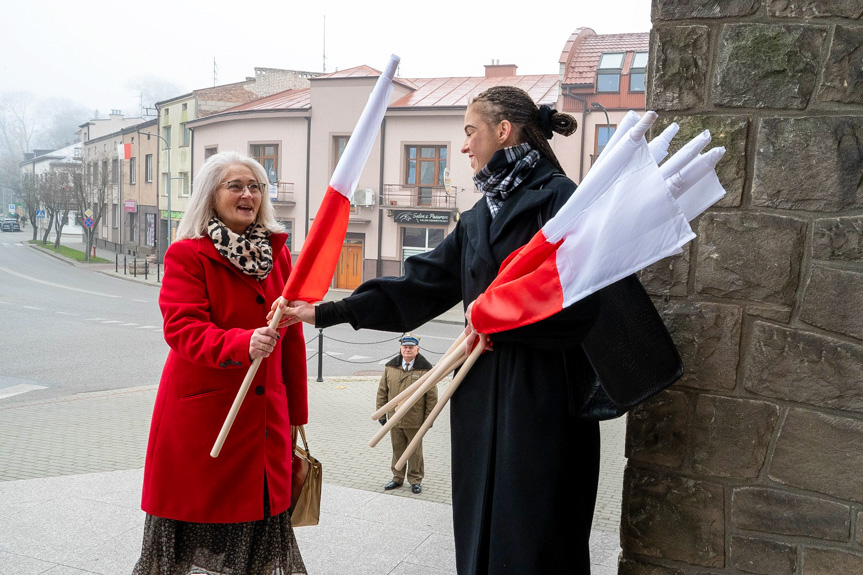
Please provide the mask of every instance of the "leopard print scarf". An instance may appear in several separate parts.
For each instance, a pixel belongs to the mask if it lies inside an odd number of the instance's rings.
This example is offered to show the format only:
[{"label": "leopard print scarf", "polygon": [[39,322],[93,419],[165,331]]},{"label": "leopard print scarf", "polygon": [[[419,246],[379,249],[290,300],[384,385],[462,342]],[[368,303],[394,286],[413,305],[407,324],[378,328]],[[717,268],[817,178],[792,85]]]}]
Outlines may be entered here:
[{"label": "leopard print scarf", "polygon": [[268,231],[259,223],[254,223],[247,228],[243,235],[239,235],[230,230],[218,217],[214,216],[208,221],[208,233],[217,251],[244,273],[253,277],[260,281],[265,280],[273,268],[273,257]]}]

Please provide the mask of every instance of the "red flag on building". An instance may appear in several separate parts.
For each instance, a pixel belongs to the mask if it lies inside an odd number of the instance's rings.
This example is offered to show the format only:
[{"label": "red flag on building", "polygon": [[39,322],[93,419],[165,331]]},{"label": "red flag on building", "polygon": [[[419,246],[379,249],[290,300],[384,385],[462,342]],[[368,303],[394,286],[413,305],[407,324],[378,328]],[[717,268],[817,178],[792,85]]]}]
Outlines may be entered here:
[{"label": "red flag on building", "polygon": [[131,159],[131,143],[120,143],[117,148],[118,156],[120,160],[127,160]]}]

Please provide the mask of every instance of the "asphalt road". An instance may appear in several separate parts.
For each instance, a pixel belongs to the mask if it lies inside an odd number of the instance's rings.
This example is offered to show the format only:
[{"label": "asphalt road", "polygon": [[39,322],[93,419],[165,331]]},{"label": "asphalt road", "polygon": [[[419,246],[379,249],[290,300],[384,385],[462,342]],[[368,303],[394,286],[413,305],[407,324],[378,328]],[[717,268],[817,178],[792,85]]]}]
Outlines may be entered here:
[{"label": "asphalt road", "polygon": [[[163,339],[158,301],[158,286],[134,282],[100,273],[91,268],[76,266],[26,245],[32,232],[28,229],[21,232],[8,232],[0,234],[0,401],[4,404],[55,398],[71,394],[153,385],[158,382],[168,349]],[[397,334],[370,330],[355,331],[349,326],[334,326],[323,331],[323,362],[321,372],[324,377],[380,374],[384,364],[398,352]],[[417,330],[425,356],[434,364],[461,330],[458,324],[430,322]],[[315,379],[318,374],[319,330],[305,325],[309,376]]]}]

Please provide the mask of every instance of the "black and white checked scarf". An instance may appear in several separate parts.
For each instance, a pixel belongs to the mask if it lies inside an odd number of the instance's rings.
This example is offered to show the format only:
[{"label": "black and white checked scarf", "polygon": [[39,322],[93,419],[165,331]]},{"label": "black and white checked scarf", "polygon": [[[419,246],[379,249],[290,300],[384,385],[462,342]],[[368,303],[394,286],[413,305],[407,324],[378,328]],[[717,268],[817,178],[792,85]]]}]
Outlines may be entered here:
[{"label": "black and white checked scarf", "polygon": [[531,147],[528,142],[520,144],[499,150],[494,153],[488,164],[473,176],[475,186],[484,194],[493,219],[496,216],[502,204],[511,192],[523,181],[539,160],[540,156],[539,152]]},{"label": "black and white checked scarf", "polygon": [[269,238],[269,232],[259,223],[252,224],[246,230],[243,235],[239,235],[230,230],[219,218],[214,216],[208,221],[208,233],[217,251],[243,272],[261,281],[265,280],[273,268],[273,261],[272,250]]}]

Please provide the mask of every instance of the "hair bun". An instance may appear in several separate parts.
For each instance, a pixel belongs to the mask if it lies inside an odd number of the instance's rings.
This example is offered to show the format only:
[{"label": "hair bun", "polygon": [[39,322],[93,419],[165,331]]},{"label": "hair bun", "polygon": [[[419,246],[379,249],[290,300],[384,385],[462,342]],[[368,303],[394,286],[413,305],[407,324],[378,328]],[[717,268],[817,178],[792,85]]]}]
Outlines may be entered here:
[{"label": "hair bun", "polygon": [[564,136],[568,136],[575,132],[577,128],[577,122],[573,116],[561,113],[547,105],[543,105],[539,107],[539,127],[546,139],[551,139],[554,131]]}]

